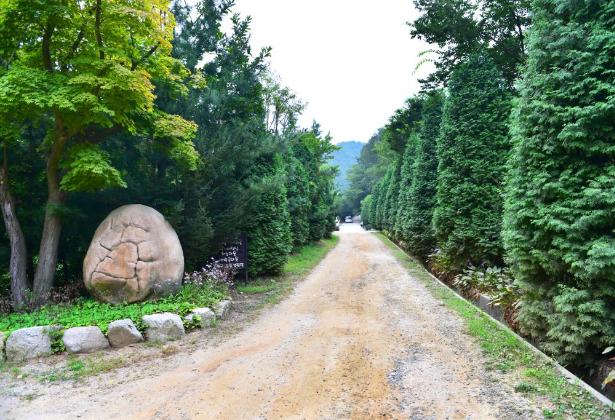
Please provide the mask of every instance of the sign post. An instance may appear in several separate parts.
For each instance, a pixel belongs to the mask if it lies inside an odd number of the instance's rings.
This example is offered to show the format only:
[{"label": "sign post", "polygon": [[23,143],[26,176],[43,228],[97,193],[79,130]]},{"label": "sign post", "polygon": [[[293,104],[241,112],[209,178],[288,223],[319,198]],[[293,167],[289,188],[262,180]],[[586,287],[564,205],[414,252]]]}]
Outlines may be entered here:
[{"label": "sign post", "polygon": [[224,266],[238,271],[243,270],[244,272],[244,282],[248,283],[248,239],[246,234],[242,234],[235,240],[224,244],[219,254],[213,259]]}]

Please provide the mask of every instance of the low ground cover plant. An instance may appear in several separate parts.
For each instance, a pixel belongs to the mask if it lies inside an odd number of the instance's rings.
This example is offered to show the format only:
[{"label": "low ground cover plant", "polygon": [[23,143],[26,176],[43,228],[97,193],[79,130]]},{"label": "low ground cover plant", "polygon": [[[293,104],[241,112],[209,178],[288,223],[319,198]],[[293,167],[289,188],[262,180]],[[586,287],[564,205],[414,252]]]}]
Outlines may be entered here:
[{"label": "low ground cover plant", "polygon": [[0,331],[10,333],[18,329],[36,326],[57,325],[66,328],[82,326],[98,326],[105,333],[109,323],[116,320],[130,318],[139,329],[143,329],[141,318],[145,315],[164,312],[171,312],[183,316],[198,307],[210,307],[222,300],[228,295],[228,289],[221,285],[207,280],[199,285],[187,282],[178,293],[155,301],[147,301],[133,304],[115,305],[99,302],[91,298],[80,298],[70,303],[57,305],[48,305],[29,313],[15,313],[4,316],[0,320]]}]

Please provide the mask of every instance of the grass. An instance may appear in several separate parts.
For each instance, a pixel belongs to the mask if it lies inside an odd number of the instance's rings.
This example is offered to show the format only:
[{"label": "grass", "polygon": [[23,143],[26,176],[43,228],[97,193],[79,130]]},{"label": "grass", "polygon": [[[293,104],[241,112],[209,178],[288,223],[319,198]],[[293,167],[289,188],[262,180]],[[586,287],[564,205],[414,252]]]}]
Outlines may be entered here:
[{"label": "grass", "polygon": [[74,380],[79,380],[88,377],[94,376],[126,366],[127,362],[125,358],[121,357],[108,358],[94,357],[79,358],[75,356],[69,356],[66,360],[64,366],[51,370],[38,378],[44,382],[52,382]]},{"label": "grass", "polygon": [[515,373],[524,379],[515,386],[516,391],[531,396],[546,398],[549,402],[549,407],[544,408],[543,415],[548,418],[587,418],[592,419],[615,418],[615,408],[608,409],[585,390],[574,384],[569,383],[566,379],[555,367],[551,360],[530,350],[519,338],[473,305],[457,296],[452,290],[435,281],[419,262],[402,251],[383,234],[375,234],[383,241],[414,278],[420,281],[435,297],[460,316],[465,323],[469,334],[475,338],[481,347],[489,363],[488,367],[506,373]]},{"label": "grass", "polygon": [[296,253],[290,255],[281,275],[276,277],[268,277],[260,278],[247,284],[242,284],[237,286],[237,290],[242,293],[249,294],[267,294],[267,298],[264,300],[263,305],[278,303],[292,288],[295,282],[301,278],[315,267],[339,241],[339,237],[335,235],[328,239],[324,239],[316,243],[304,246]]},{"label": "grass", "polygon": [[0,331],[10,333],[18,329],[36,326],[56,325],[65,328],[69,328],[81,326],[98,326],[105,333],[109,323],[116,320],[130,318],[139,329],[143,329],[142,317],[153,313],[168,312],[176,313],[182,316],[199,307],[211,307],[224,298],[227,294],[223,289],[208,285],[200,287],[192,285],[186,285],[178,293],[156,301],[149,301],[131,304],[117,305],[102,303],[90,298],[78,300],[72,303],[63,305],[50,305],[29,313],[14,313],[0,318]]}]

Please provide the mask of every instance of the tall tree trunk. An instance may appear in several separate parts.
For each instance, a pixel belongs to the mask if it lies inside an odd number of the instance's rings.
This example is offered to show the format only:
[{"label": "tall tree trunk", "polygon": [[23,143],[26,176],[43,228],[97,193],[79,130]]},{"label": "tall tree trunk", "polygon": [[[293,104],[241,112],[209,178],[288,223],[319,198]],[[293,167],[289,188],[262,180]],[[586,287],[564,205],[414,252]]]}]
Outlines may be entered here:
[{"label": "tall tree trunk", "polygon": [[18,309],[26,303],[26,296],[28,288],[27,275],[27,251],[25,238],[16,214],[14,200],[10,192],[8,181],[8,161],[6,148],[5,144],[3,163],[0,169],[0,201],[2,209],[2,215],[11,247],[9,268],[11,280],[10,284],[11,288],[11,295],[14,307]]},{"label": "tall tree trunk", "polygon": [[47,162],[48,201],[46,206],[43,230],[38,257],[38,262],[34,278],[34,293],[37,305],[43,304],[48,300],[50,291],[52,287],[56,268],[59,244],[62,226],[62,222],[59,211],[65,200],[65,195],[60,189],[59,164],[67,139],[61,117],[56,116],[54,140]]}]

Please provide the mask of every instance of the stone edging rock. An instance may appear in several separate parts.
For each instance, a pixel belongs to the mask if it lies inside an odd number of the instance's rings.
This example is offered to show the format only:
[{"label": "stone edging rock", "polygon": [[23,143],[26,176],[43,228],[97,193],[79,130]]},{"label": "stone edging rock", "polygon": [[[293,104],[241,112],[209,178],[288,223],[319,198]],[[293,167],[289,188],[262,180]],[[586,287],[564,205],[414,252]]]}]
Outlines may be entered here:
[{"label": "stone edging rock", "polygon": [[[194,327],[203,328],[211,327],[216,320],[222,320],[227,318],[232,306],[232,301],[228,300],[218,302],[213,310],[209,308],[196,308],[182,320],[179,315],[171,313],[161,313],[143,316],[142,321],[146,325],[145,338],[130,319],[117,320],[110,323],[108,327],[107,337],[103,334],[100,328],[96,326],[75,327],[64,330],[60,337],[68,353],[77,354],[89,353],[114,348],[119,348],[145,341],[161,343],[182,338],[185,334],[184,322]],[[52,348],[56,338],[54,332],[62,331],[60,326],[36,326],[13,331],[8,337],[0,331],[0,361],[21,362],[36,358],[49,356],[53,353]]]}]

